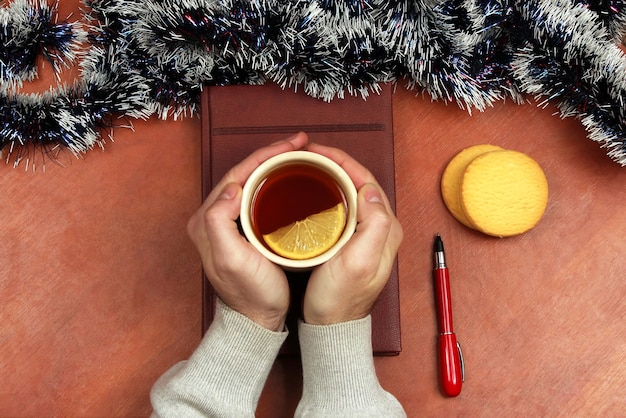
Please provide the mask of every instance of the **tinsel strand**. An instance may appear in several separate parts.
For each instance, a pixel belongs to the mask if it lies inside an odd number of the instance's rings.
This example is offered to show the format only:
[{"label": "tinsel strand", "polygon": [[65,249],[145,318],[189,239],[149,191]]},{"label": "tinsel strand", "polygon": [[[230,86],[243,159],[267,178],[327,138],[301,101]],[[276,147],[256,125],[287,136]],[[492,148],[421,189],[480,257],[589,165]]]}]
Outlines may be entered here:
[{"label": "tinsel strand", "polygon": [[71,23],[67,21],[57,22],[58,2],[51,5],[43,0],[30,3],[26,0],[16,0],[5,7],[0,8],[0,80],[4,86],[18,84],[35,79],[37,75],[36,60],[40,53],[52,66],[55,73],[59,74],[63,67],[70,67],[75,61],[80,50],[80,45],[85,39],[85,34],[79,23]]},{"label": "tinsel strand", "polygon": [[[84,25],[58,20],[56,4],[49,6],[45,0],[16,0],[0,10],[0,136],[0,150],[5,150],[19,162],[29,150],[57,151],[60,146],[78,155],[103,144],[107,132],[118,126],[131,126],[133,120],[155,116],[174,119],[196,114],[202,86],[213,85],[276,83],[286,89],[301,89],[313,97],[328,101],[348,95],[367,96],[378,91],[379,83],[406,83],[406,87],[469,110],[483,110],[506,98],[522,104],[528,94],[558,107],[562,116],[579,118],[593,140],[598,142],[616,162],[626,166],[626,58],[616,44],[626,33],[626,9],[623,1],[541,0],[522,1],[502,0],[295,0],[229,0],[217,1],[189,0],[84,0]],[[81,79],[68,86],[60,85],[56,91],[30,95],[16,94],[15,87],[37,76],[36,64],[39,54],[52,63],[55,73],[80,60]]]},{"label": "tinsel strand", "polygon": [[524,48],[519,48],[512,68],[524,91],[535,95],[541,100],[556,103],[563,117],[578,117],[589,133],[589,137],[608,150],[608,155],[622,164],[626,163],[626,62],[623,52],[615,45],[605,27],[598,25],[598,16],[587,8],[581,6],[558,9],[553,8],[555,1],[529,1],[517,9],[520,14],[521,23],[533,36]]}]

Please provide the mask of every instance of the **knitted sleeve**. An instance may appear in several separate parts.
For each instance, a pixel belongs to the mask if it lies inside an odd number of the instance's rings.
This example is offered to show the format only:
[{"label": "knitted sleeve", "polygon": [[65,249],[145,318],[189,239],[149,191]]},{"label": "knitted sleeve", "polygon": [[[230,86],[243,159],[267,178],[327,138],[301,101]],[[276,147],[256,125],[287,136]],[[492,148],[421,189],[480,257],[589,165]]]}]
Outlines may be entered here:
[{"label": "knitted sleeve", "polygon": [[262,327],[218,301],[214,320],[199,346],[188,360],[178,363],[165,373],[155,384],[151,392],[151,399],[154,417],[191,417],[195,416],[212,417],[253,417],[263,387],[280,347],[287,336],[287,332],[273,332]]},{"label": "knitted sleeve", "polygon": [[303,394],[296,411],[296,417],[334,417],[338,418],[359,417],[406,417],[404,410],[396,398],[381,387],[375,372],[371,341],[371,316],[365,318],[333,325],[319,326],[299,322],[299,336],[302,355],[303,379]]}]

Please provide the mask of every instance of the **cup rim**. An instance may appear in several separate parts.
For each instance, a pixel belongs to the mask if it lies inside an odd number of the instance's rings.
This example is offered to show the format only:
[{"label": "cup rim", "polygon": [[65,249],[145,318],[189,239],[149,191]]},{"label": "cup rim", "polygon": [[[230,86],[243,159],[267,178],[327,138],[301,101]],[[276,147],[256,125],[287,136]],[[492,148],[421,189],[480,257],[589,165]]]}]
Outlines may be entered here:
[{"label": "cup rim", "polygon": [[[240,221],[243,232],[246,238],[261,254],[272,262],[288,270],[305,270],[310,269],[327,261],[331,258],[344,246],[354,233],[356,226],[357,192],[356,188],[350,177],[341,166],[329,158],[311,151],[297,150],[282,153],[272,157],[263,162],[254,170],[246,181],[243,188],[240,212]],[[260,181],[273,170],[286,164],[310,163],[331,174],[339,184],[345,196],[347,209],[346,224],[338,241],[327,251],[317,256],[302,260],[294,260],[280,256],[269,250],[257,237],[253,229],[249,205],[253,198]]]}]

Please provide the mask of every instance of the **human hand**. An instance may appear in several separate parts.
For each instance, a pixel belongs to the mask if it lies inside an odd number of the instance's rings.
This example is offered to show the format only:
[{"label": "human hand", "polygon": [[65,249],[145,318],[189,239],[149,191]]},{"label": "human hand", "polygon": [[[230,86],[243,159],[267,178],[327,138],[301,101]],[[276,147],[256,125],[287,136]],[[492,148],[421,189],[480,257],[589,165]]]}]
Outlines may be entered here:
[{"label": "human hand", "polygon": [[200,254],[206,275],[218,295],[225,304],[266,328],[276,331],[282,330],[289,305],[289,286],[284,272],[278,267],[265,258],[239,234],[236,223],[240,211],[241,203],[242,187],[253,170],[270,157],[285,152],[299,149],[305,146],[308,140],[306,134],[300,133],[288,139],[257,150],[227,173],[210,193],[201,207],[190,219],[187,226],[188,233]]},{"label": "human hand", "polygon": [[306,289],[303,306],[304,321],[310,324],[325,325],[363,318],[369,314],[376,299],[388,280],[403,234],[401,226],[391,209],[388,199],[372,174],[364,167],[347,154],[341,150],[312,143],[308,150],[327,156],[339,164],[351,178],[358,191],[357,218],[357,228],[352,238],[333,258],[313,271]]}]

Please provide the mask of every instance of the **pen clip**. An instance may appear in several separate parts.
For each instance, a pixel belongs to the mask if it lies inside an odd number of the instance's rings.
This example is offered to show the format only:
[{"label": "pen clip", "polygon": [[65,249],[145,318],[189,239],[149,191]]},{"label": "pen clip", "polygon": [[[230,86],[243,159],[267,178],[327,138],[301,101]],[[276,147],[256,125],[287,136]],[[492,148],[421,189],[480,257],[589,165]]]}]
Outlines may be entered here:
[{"label": "pen clip", "polygon": [[459,358],[461,370],[461,379],[463,383],[465,380],[465,373],[464,360],[460,343],[457,340],[457,347],[459,355]]}]

